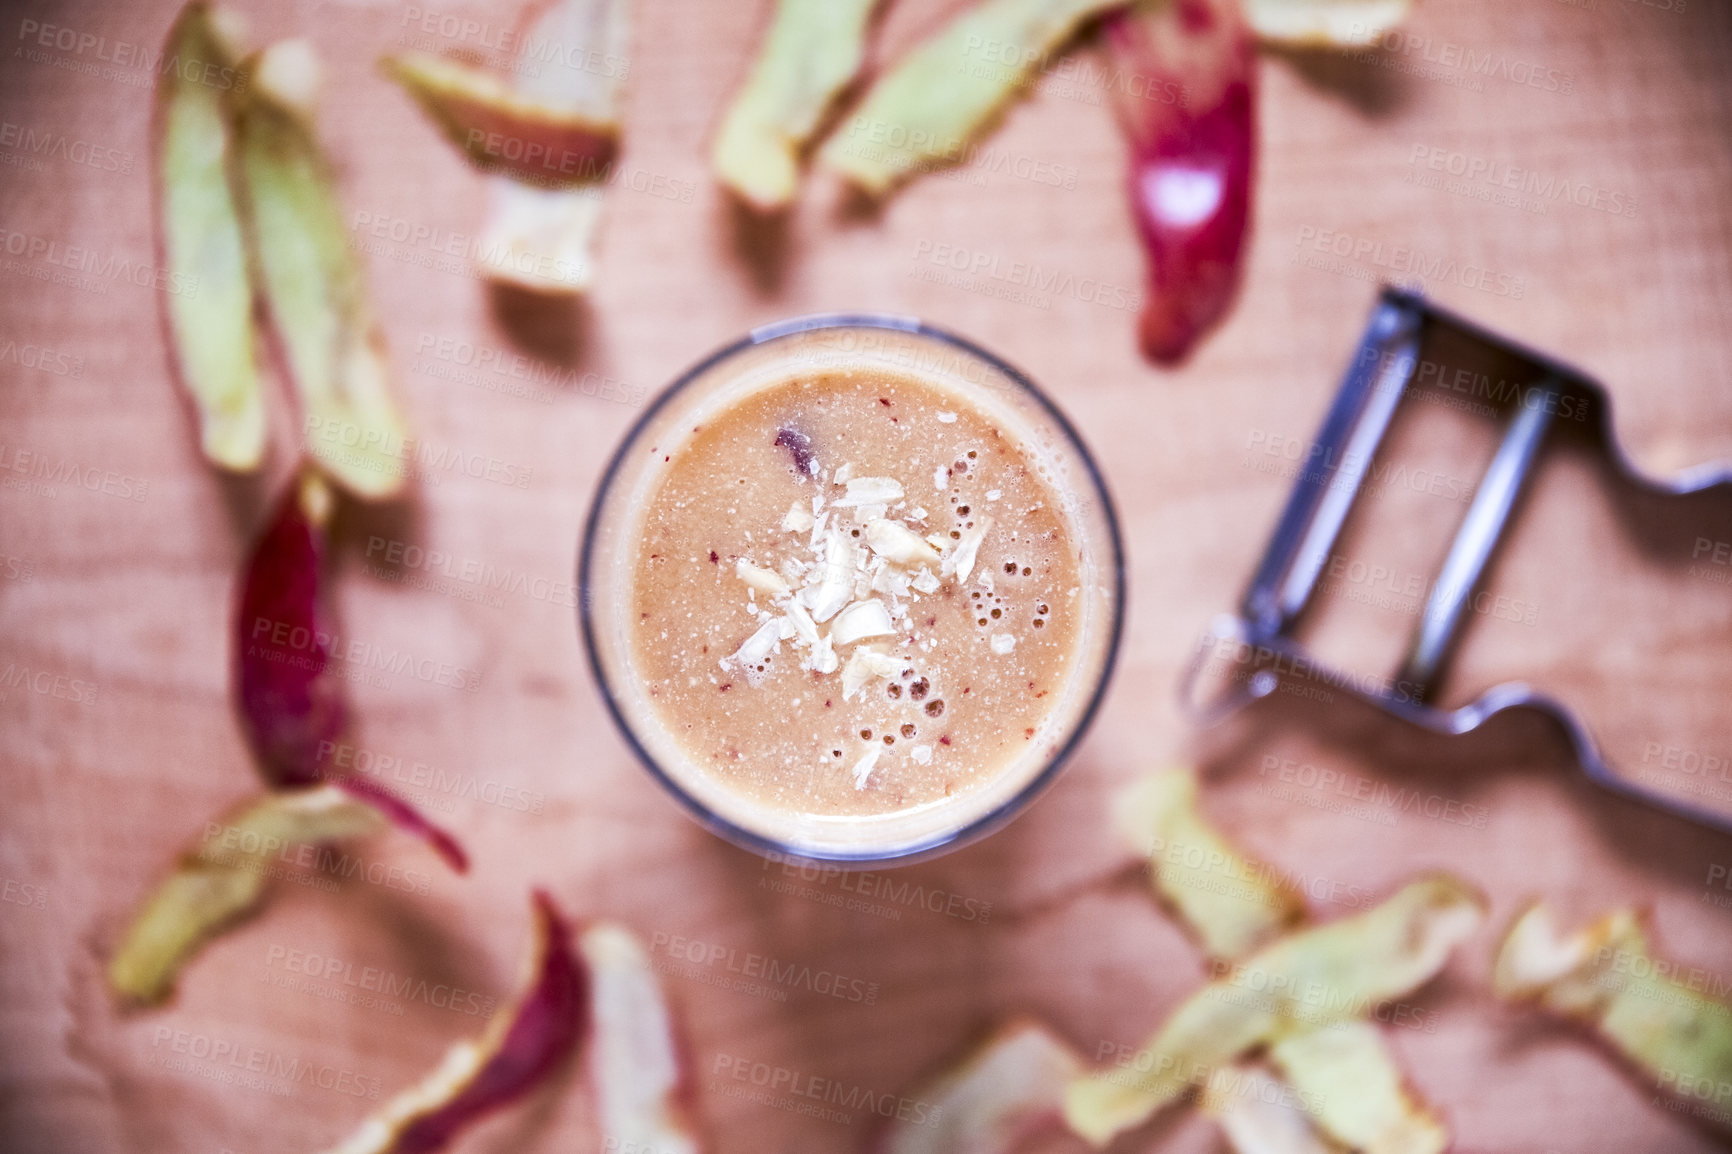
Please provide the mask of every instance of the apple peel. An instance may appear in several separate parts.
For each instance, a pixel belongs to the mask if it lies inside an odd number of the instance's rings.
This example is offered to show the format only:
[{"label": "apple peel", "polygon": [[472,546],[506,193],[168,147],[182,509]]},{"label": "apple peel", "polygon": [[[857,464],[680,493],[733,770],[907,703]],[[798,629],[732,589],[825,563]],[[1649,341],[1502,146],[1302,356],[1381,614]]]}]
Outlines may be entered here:
[{"label": "apple peel", "polygon": [[1484,916],[1484,899],[1459,879],[1441,874],[1418,879],[1367,911],[1318,926],[1302,928],[1236,964],[1185,1001],[1145,1045],[1151,1069],[1106,1071],[1073,1081],[1066,1093],[1065,1116],[1073,1131],[1098,1146],[1148,1118],[1187,1092],[1195,1081],[1238,1060],[1248,1052],[1297,1029],[1312,1029],[1359,1017],[1376,1003],[1408,994],[1438,974],[1457,945],[1475,933]]},{"label": "apple peel", "polygon": [[672,1015],[646,950],[629,929],[601,922],[583,932],[578,946],[590,974],[594,1033],[589,1073],[603,1136],[602,1149],[665,1154],[696,1154],[702,1148],[692,1119],[687,1058]]},{"label": "apple peel", "polygon": [[391,391],[382,333],[368,300],[363,269],[350,244],[329,164],[317,141],[312,117],[321,75],[318,62],[308,42],[293,40],[276,43],[251,59],[246,70],[247,92],[240,104],[238,132],[250,241],[277,351],[302,406],[304,441],[315,463],[342,487],[363,500],[387,499],[399,493],[405,481],[406,425]]},{"label": "apple peel", "polygon": [[497,171],[535,185],[557,187],[605,179],[617,154],[620,128],[616,120],[598,120],[580,111],[525,98],[489,71],[422,53],[407,53],[382,59],[383,72],[402,86],[449,139],[478,169]]},{"label": "apple peel", "polygon": [[1347,49],[1368,47],[1383,31],[1401,24],[1411,12],[1412,0],[1243,0],[1244,17],[1263,44],[1283,48],[1312,49]]},{"label": "apple peel", "polygon": [[871,1148],[875,1154],[1009,1154],[1034,1133],[1061,1123],[1065,1085],[1082,1073],[1083,1063],[1070,1047],[1039,1022],[1021,1019],[1001,1026],[963,1060],[911,1096],[932,1105],[924,1120],[896,1119],[886,1125]]},{"label": "apple peel", "polygon": [[799,185],[801,153],[841,93],[861,70],[869,24],[878,0],[780,0],[754,67],[725,115],[714,142],[711,159],[717,178],[744,202],[760,212],[778,211],[793,202]]},{"label": "apple peel", "polygon": [[108,968],[109,984],[124,1002],[145,1005],[160,1003],[172,992],[177,974],[201,944],[257,905],[264,891],[271,856],[286,846],[323,843],[369,835],[385,826],[379,811],[334,786],[267,794],[230,814],[218,826],[224,836],[218,844],[206,843],[183,854],[173,873],[155,889],[139,912]]},{"label": "apple peel", "polygon": [[[1253,39],[1235,0],[1146,0],[1106,21],[1107,37],[1118,71],[1149,78],[1143,96],[1115,86],[1120,123],[1130,145],[1129,192],[1133,215],[1148,259],[1147,290],[1139,323],[1139,343],[1147,359],[1169,367],[1185,359],[1198,341],[1224,317],[1236,294],[1246,253],[1255,162],[1256,57]],[[1147,93],[1175,94],[1172,100],[1149,99]]]},{"label": "apple peel", "polygon": [[[292,484],[245,566],[236,621],[236,686],[243,731],[267,781],[275,788],[298,788],[328,781],[320,756],[344,731],[348,714],[341,680],[334,666],[339,635],[325,580],[326,530],[337,497],[319,473],[308,469]],[[348,774],[333,783],[382,813],[396,826],[425,842],[459,873],[467,870],[467,855],[452,836],[430,822],[405,801],[365,778]]]},{"label": "apple peel", "polygon": [[189,290],[160,295],[174,374],[197,410],[201,450],[212,463],[229,471],[250,472],[262,463],[266,442],[266,411],[253,321],[254,301],[240,212],[231,182],[233,144],[230,99],[218,86],[201,81],[205,68],[232,75],[239,69],[241,30],[236,15],[195,1],[182,9],[163,46],[163,60],[179,60],[183,67],[164,70],[156,87],[153,112],[156,227],[164,267]]},{"label": "apple peel", "polygon": [[336,629],[325,583],[326,527],[336,498],[319,474],[309,470],[294,482],[253,551],[244,571],[236,624],[237,657],[235,677],[243,729],[269,783],[281,789],[320,782],[319,748],[341,734],[347,717],[342,687],[333,667]]},{"label": "apple peel", "polygon": [[1257,1064],[1246,1063],[1228,1066],[1209,1079],[1199,1098],[1200,1109],[1217,1122],[1236,1154],[1344,1154],[1348,1150],[1317,1133],[1304,1111],[1287,1103],[1293,1092]]},{"label": "apple peel", "polygon": [[[1178,769],[1151,774],[1121,791],[1114,803],[1115,824],[1124,842],[1150,856],[1151,879],[1158,896],[1213,958],[1229,960],[1244,956],[1307,920],[1302,896],[1269,865],[1244,856],[1203,818],[1197,803],[1198,788],[1194,773]],[[1379,1030],[1356,1020],[1316,1030],[1294,1029],[1273,1042],[1271,1052],[1302,1104],[1313,1113],[1314,1126],[1344,1145],[1387,1154],[1443,1150],[1448,1132],[1404,1083]],[[1242,1154],[1260,1150],[1309,1149],[1322,1137],[1299,1138],[1289,1109],[1274,1115],[1257,1102],[1227,1107],[1217,1120]],[[1264,1079],[1271,1077],[1265,1069],[1243,1067]]]},{"label": "apple peel", "polygon": [[[1124,4],[1126,0],[981,0],[910,51],[872,86],[847,128],[833,135],[819,151],[819,165],[842,176],[868,195],[881,196],[918,173],[952,165],[965,159],[968,145],[991,127],[1006,104],[1026,91],[1036,70],[1073,38],[1087,19]],[[973,45],[993,44],[993,59],[971,58]]]},{"label": "apple peel", "polygon": [[1567,935],[1560,932],[1549,908],[1537,902],[1514,920],[1499,949],[1493,973],[1493,992],[1506,1001],[1531,1003],[1555,1015],[1584,1025],[1663,1093],[1690,1105],[1694,1114],[1732,1130],[1732,1113],[1707,1104],[1725,1102],[1732,1086],[1732,1007],[1673,975],[1683,968],[1654,954],[1643,917],[1633,910],[1617,910]]},{"label": "apple peel", "polygon": [[391,1098],[347,1139],[330,1149],[327,1154],[426,1154],[443,1149],[459,1132],[482,1117],[517,1100],[553,1074],[590,1029],[589,974],[570,944],[570,929],[547,894],[538,890],[533,894],[534,944],[516,1000],[497,1011],[480,1037],[453,1044],[441,1063],[419,1083]]},{"label": "apple peel", "polygon": [[1149,856],[1151,883],[1160,902],[1172,911],[1211,959],[1235,959],[1251,953],[1305,920],[1303,895],[1268,866],[1245,857],[1204,820],[1198,808],[1196,777],[1181,769],[1150,774],[1121,791],[1113,803],[1114,825],[1125,844]]},{"label": "apple peel", "polygon": [[1320,1129],[1347,1148],[1374,1154],[1440,1154],[1450,1145],[1447,1127],[1410,1091],[1377,1026],[1354,1019],[1319,1029],[1291,1032],[1275,1040],[1269,1047],[1268,1058],[1306,1106]]},{"label": "apple peel", "polygon": [[[601,219],[605,182],[553,188],[533,187],[506,175],[489,176],[489,203],[476,252],[477,267],[484,277],[501,284],[542,294],[571,295],[585,293],[593,281],[594,249]],[[630,0],[554,0],[539,5],[520,43],[555,43],[587,60],[624,61],[630,34]],[[521,76],[515,90],[525,100],[558,107],[599,124],[620,123],[620,90],[626,68],[545,68],[539,76]]]}]

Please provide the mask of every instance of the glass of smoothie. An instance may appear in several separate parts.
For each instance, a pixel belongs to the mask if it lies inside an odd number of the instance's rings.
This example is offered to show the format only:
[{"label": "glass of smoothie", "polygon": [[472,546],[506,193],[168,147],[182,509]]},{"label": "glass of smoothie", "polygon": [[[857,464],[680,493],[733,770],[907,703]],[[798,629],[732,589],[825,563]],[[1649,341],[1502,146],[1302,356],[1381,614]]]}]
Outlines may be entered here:
[{"label": "glass of smoothie", "polygon": [[906,862],[959,846],[1004,824],[1053,780],[1098,707],[1121,633],[1124,576],[1118,524],[1097,467],[1064,417],[1024,375],[967,341],[912,320],[879,316],[818,316],[765,326],[695,365],[653,402],[612,458],[591,511],[579,566],[581,626],[600,687],[617,724],[650,771],[693,816],[718,834],[756,852],[844,863]]}]

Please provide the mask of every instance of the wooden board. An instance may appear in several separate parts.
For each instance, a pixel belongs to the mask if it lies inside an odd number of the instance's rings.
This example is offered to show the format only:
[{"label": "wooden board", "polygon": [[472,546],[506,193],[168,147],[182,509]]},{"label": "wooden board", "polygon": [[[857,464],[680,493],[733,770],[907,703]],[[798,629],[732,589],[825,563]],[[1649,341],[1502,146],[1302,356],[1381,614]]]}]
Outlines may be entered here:
[{"label": "wooden board", "polygon": [[[442,17],[509,24],[510,4],[341,1],[251,7],[260,36],[310,35],[331,66],[324,126],[415,427],[437,460],[403,506],[344,520],[340,608],[351,638],[475,675],[473,692],[384,673],[353,683],[355,759],[406,786],[472,847],[476,870],[459,881],[407,840],[390,836],[359,851],[365,867],[335,893],[287,883],[269,912],[206,950],[171,1009],[121,1018],[101,990],[100,968],[135,904],[177,849],[258,785],[230,709],[228,620],[238,559],[290,463],[285,433],[264,481],[224,484],[204,467],[166,369],[153,291],[99,270],[150,262],[147,70],[174,6],[14,5],[0,27],[0,205],[0,667],[15,671],[0,703],[0,1147],[13,1151],[321,1149],[482,1023],[470,1010],[507,994],[527,935],[529,886],[544,883],[571,912],[622,919],[654,943],[690,1032],[700,1111],[722,1154],[858,1150],[873,1119],[859,1107],[821,1118],[751,1082],[777,1070],[893,1097],[995,1020],[1019,1010],[1042,1015],[1090,1055],[1137,1042],[1200,978],[1197,954],[1142,894],[1133,863],[1104,836],[1105,799],[1134,774],[1179,759],[1204,765],[1207,808],[1252,850],[1301,877],[1320,917],[1350,912],[1422,869],[1458,870],[1490,895],[1493,922],[1389,1034],[1415,1081],[1471,1151],[1708,1150],[1717,1144],[1576,1036],[1492,1005],[1484,987],[1493,936],[1531,894],[1550,895],[1572,921],[1628,901],[1652,907],[1665,949],[1725,983],[1732,938],[1731,841],[1609,799],[1573,777],[1551,735],[1518,727],[1444,746],[1344,709],[1278,704],[1207,735],[1189,729],[1174,706],[1173,683],[1209,615],[1231,606],[1290,483],[1270,445],[1310,438],[1383,276],[1421,273],[1435,298],[1596,373],[1615,393],[1622,436],[1643,465],[1662,472],[1732,455],[1732,84],[1732,16],[1702,0],[1426,1],[1408,31],[1358,60],[1267,53],[1261,65],[1261,176],[1247,284],[1232,317],[1181,373],[1152,371],[1134,354],[1132,315],[1070,287],[1007,300],[988,276],[948,276],[949,252],[1134,290],[1143,273],[1121,194],[1123,154],[1097,76],[1054,75],[1008,116],[986,160],[862,214],[822,180],[779,226],[742,217],[708,180],[703,157],[721,104],[739,81],[770,7],[642,0],[631,63],[628,144],[589,301],[570,308],[490,295],[459,256],[478,227],[484,186],[372,64],[395,44],[459,50]],[[580,523],[605,457],[651,392],[713,347],[780,316],[840,308],[916,314],[970,336],[1030,372],[1070,413],[1108,472],[1129,540],[1131,606],[1119,673],[1096,727],[1058,787],[1009,829],[967,851],[892,875],[801,877],[720,843],[686,820],[635,765],[602,711],[575,631],[570,588]],[[1536,607],[1539,625],[1485,624],[1464,652],[1462,676],[1551,675],[1640,738],[1668,746],[1678,646],[1705,634],[1689,673],[1721,697],[1732,691],[1726,589],[1711,566],[1648,591],[1636,532],[1575,474],[1537,489],[1525,524],[1544,527],[1493,576]],[[464,1150],[585,1150],[598,1142],[572,1077],[465,1139]],[[522,590],[478,599],[376,561],[394,540],[523,574]],[[738,985],[750,954],[840,975],[872,998]],[[902,0],[888,13],[877,52],[891,57],[959,5]],[[1218,1141],[1205,1123],[1181,1117],[1119,1148],[1203,1151]],[[1415,790],[1435,812],[1343,805],[1339,783]],[[29,249],[36,240],[95,254],[80,283]],[[262,1057],[263,1074],[193,1056],[210,1048]],[[370,967],[410,992],[383,1000],[356,987]],[[1348,635],[1346,658],[1373,654],[1374,631]],[[565,382],[518,387],[553,365]]]}]

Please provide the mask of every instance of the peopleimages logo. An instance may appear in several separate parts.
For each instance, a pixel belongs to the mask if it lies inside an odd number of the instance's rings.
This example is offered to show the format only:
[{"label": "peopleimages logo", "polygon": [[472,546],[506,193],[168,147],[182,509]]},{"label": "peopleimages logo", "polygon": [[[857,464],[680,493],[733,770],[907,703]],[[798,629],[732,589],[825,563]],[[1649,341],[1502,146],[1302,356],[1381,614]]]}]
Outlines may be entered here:
[{"label": "peopleimages logo", "polygon": [[42,158],[57,158],[103,171],[131,175],[134,159],[132,153],[47,130],[39,130],[4,120],[0,125],[0,149],[17,150],[20,155]]},{"label": "peopleimages logo", "polygon": [[0,227],[0,249],[6,256],[54,267],[72,274],[87,274],[99,282],[124,282],[139,287],[195,298],[199,287],[198,278],[112,253],[104,255],[84,246],[67,244],[59,240]]},{"label": "peopleimages logo", "polygon": [[273,663],[322,668],[329,662],[341,662],[360,670],[376,670],[393,675],[407,673],[424,682],[462,690],[479,690],[482,678],[477,671],[417,656],[405,651],[314,629],[288,621],[259,616],[251,622],[249,655]]},{"label": "peopleimages logo", "polygon": [[718,967],[727,973],[786,989],[799,989],[853,1003],[871,1005],[876,1003],[880,984],[795,962],[783,962],[769,956],[656,930],[652,937],[651,952],[674,961],[710,968]]},{"label": "peopleimages logo", "polygon": [[497,1006],[497,999],[447,984],[434,982],[373,966],[359,966],[341,958],[272,944],[267,951],[266,967],[329,984],[333,983],[357,992],[376,994],[386,997],[421,1002],[432,1007],[470,1016],[490,1017]]},{"label": "peopleimages logo", "polygon": [[[201,60],[165,55],[163,51],[67,26],[45,23],[28,18],[21,20],[17,40],[24,42],[23,57],[37,63],[46,63],[140,87],[149,86],[154,75],[177,75],[188,81],[223,90],[244,91],[245,78],[236,69]],[[54,58],[44,50],[66,53],[69,57]]]}]

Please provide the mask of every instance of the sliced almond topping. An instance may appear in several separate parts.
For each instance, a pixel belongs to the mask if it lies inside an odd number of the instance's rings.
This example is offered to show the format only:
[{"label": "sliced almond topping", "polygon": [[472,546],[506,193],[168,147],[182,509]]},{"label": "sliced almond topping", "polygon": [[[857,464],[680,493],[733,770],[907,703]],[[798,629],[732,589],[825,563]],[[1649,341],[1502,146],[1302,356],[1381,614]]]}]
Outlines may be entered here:
[{"label": "sliced almond topping", "polygon": [[863,646],[853,652],[843,669],[843,684],[844,700],[848,700],[873,679],[894,677],[902,669],[902,662],[891,656]]},{"label": "sliced almond topping", "polygon": [[837,484],[844,484],[854,476],[854,465],[850,462],[845,462],[836,469],[832,477],[832,483]]},{"label": "sliced almond topping", "polygon": [[930,564],[940,561],[939,554],[916,534],[901,524],[881,517],[868,523],[865,530],[867,542],[872,551],[894,563],[903,565]]},{"label": "sliced almond topping", "polygon": [[941,568],[941,576],[949,577],[954,574],[959,581],[966,581],[973,570],[980,546],[986,534],[993,527],[994,519],[990,517],[982,517],[972,529],[964,531],[955,551],[945,559]]},{"label": "sliced almond topping", "polygon": [[894,624],[890,614],[883,604],[875,598],[853,603],[839,613],[831,626],[830,637],[835,644],[847,644],[870,637],[894,635]]},{"label": "sliced almond topping", "polygon": [[780,597],[788,594],[790,590],[787,584],[781,576],[772,570],[755,565],[741,558],[736,565],[736,573],[749,587],[770,597]]},{"label": "sliced almond topping", "polygon": [[830,526],[825,545],[825,556],[821,567],[815,569],[816,582],[807,586],[801,596],[816,621],[823,622],[836,615],[852,598],[854,579],[853,549],[851,543],[839,525]]},{"label": "sliced almond topping", "polygon": [[853,508],[864,504],[889,503],[902,499],[904,495],[903,486],[893,478],[883,477],[851,477],[847,483],[846,492],[831,503],[835,506]]},{"label": "sliced almond topping", "polygon": [[770,655],[780,639],[780,617],[765,622],[729,657],[722,659],[724,669],[736,664],[746,667],[757,665]]},{"label": "sliced almond topping", "polygon": [[936,591],[940,586],[940,582],[929,569],[922,568],[920,572],[913,580],[911,584],[913,589],[919,592],[929,594]]},{"label": "sliced almond topping", "polygon": [[811,669],[818,673],[827,675],[833,673],[839,668],[840,662],[834,651],[830,637],[825,636],[820,641],[813,654],[811,661]]},{"label": "sliced almond topping", "polygon": [[798,502],[794,502],[790,507],[781,524],[781,528],[786,532],[799,533],[808,531],[814,526],[813,514]]},{"label": "sliced almond topping", "polygon": [[796,601],[789,604],[787,608],[787,616],[794,628],[796,635],[803,644],[817,646],[821,640],[815,623],[805,608]]},{"label": "sliced almond topping", "polygon": [[910,591],[909,579],[903,571],[884,564],[880,559],[878,572],[874,575],[871,586],[872,591],[886,594],[893,599],[893,607],[896,599],[908,596]]},{"label": "sliced almond topping", "polygon": [[990,643],[992,652],[997,655],[1007,655],[1015,649],[1017,639],[1013,634],[1005,633],[992,635]]},{"label": "sliced almond topping", "polygon": [[853,775],[856,790],[864,790],[881,752],[879,749],[874,748],[862,756],[853,767]]}]

